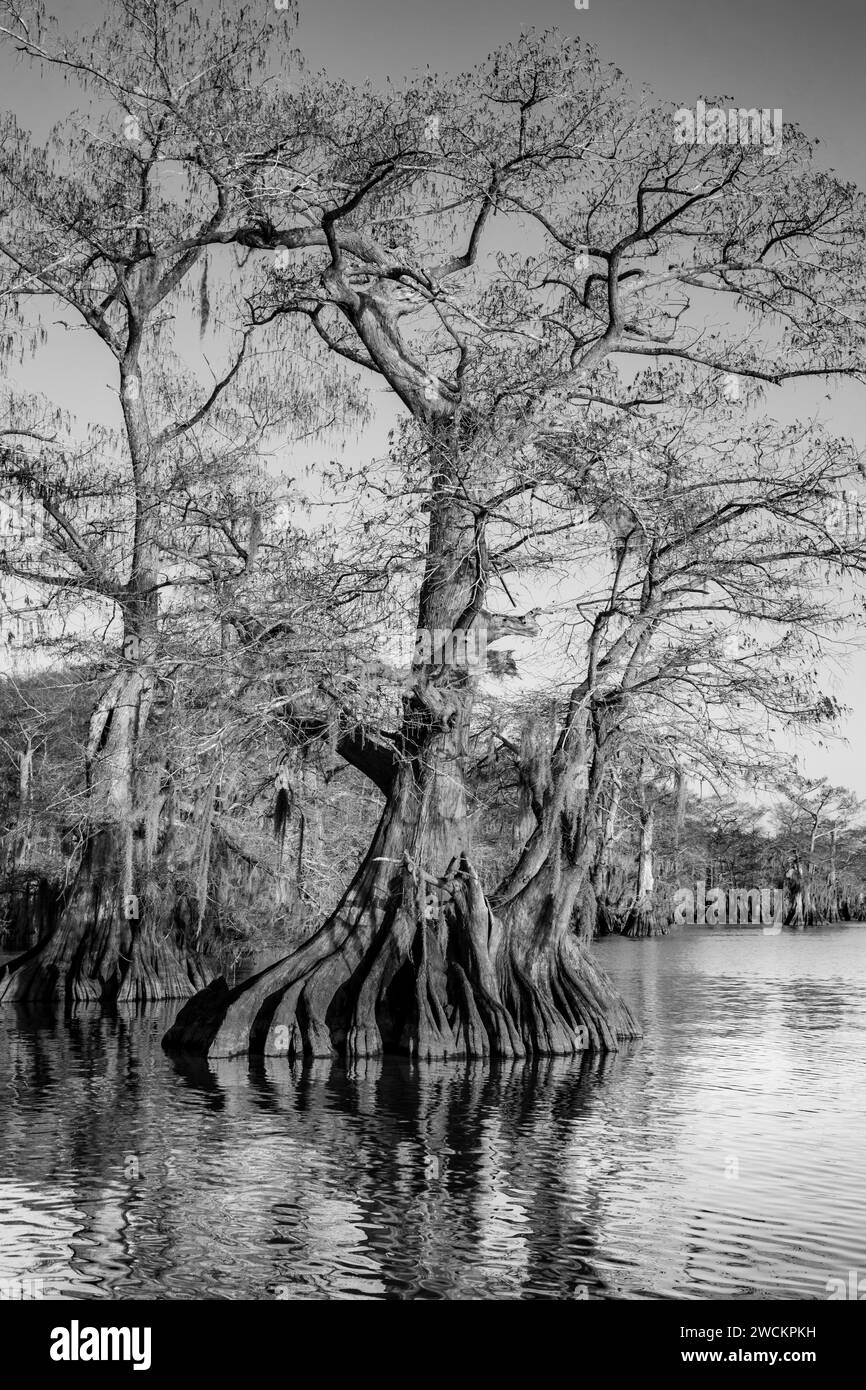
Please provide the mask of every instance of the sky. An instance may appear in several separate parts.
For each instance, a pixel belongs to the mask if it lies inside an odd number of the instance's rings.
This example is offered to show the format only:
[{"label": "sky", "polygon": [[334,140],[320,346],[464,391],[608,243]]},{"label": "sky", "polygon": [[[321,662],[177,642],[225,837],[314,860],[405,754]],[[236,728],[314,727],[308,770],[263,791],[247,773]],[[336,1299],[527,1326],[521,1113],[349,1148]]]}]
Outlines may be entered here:
[{"label": "sky", "polygon": [[[691,108],[700,95],[729,97],[736,106],[782,108],[785,121],[794,121],[824,146],[821,162],[866,188],[866,93],[862,69],[866,40],[866,4],[861,0],[824,0],[819,6],[802,0],[591,0],[579,10],[572,0],[327,0],[301,0],[297,41],[309,65],[349,79],[378,81],[415,70],[459,71],[530,27],[581,35],[599,48],[602,59],[616,63],[636,87],[646,83],[660,97]],[[847,785],[866,797],[866,732],[862,691],[866,691],[866,651],[852,651],[846,674],[834,677],[830,688],[855,711],[843,729],[848,741],[823,749],[801,749],[804,770]],[[33,72],[0,48],[0,106],[14,109],[22,122],[44,132],[71,99],[68,87],[35,81]],[[103,416],[106,397],[96,400],[88,362],[58,348],[42,359],[43,389],[82,408],[89,395],[93,418]],[[73,32],[101,11],[99,0],[48,0],[48,7]],[[851,394],[838,402],[836,424],[866,446],[866,414]]]}]

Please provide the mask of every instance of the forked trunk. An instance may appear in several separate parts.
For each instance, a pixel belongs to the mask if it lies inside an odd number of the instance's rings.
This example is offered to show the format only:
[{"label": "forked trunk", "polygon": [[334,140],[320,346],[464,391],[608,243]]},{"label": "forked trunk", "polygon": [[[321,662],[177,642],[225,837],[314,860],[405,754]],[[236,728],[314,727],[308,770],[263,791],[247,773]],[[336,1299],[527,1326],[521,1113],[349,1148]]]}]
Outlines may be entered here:
[{"label": "forked trunk", "polygon": [[592,847],[587,845],[563,867],[562,842],[575,828],[552,807],[499,897],[487,900],[468,853],[465,791],[461,765],[463,719],[457,718],[448,732],[437,732],[398,771],[372,845],[338,909],[316,935],[288,957],[232,990],[220,979],[183,1009],[163,1043],[168,1051],[223,1057],[259,1050],[271,1055],[329,1056],[338,1048],[354,1060],[394,1049],[422,1059],[572,1054],[587,1048],[615,1051],[618,1039],[640,1035],[634,1017],[570,930],[576,895],[586,880]]},{"label": "forked trunk", "polygon": [[423,1059],[573,1053],[586,1047],[615,1048],[617,1038],[638,1033],[633,1018],[569,933],[578,877],[558,875],[559,820],[553,807],[523,852],[495,911],[472,865],[465,783],[474,676],[462,663],[434,658],[432,634],[464,635],[482,620],[488,577],[484,516],[468,503],[455,438],[444,428],[431,442],[432,503],[427,563],[419,600],[418,626],[424,654],[416,663],[382,818],[365,859],[335,912],[316,934],[285,959],[231,990],[221,979],[184,1007],[164,1041],[167,1050],[223,1057],[258,1051],[279,1055],[327,1056],[342,1048],[350,1058],[370,1057],[392,1048]]}]

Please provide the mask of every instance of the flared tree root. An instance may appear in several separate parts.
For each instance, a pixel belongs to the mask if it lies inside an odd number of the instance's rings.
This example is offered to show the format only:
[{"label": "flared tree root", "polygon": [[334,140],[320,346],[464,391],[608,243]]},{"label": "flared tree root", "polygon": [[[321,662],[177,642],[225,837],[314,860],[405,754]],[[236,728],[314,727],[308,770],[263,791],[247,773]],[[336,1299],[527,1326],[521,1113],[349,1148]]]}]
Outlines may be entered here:
[{"label": "flared tree root", "polygon": [[631,908],[622,918],[621,934],[626,937],[633,938],[644,938],[664,936],[668,934],[668,926],[653,904],[643,904]]},{"label": "flared tree root", "polygon": [[437,904],[430,901],[408,865],[390,881],[377,878],[370,862],[331,919],[307,942],[289,956],[231,990],[222,978],[185,1005],[163,1043],[168,1052],[227,1057],[253,1052],[291,1057],[328,1057],[342,1051],[350,1061],[396,1051],[422,1060],[576,1054],[585,1050],[615,1051],[619,1040],[641,1036],[637,1021],[611,984],[571,934],[543,949],[522,947],[524,936],[506,918],[493,915],[473,868],[463,859]]},{"label": "flared tree root", "polygon": [[68,1004],[92,1002],[131,1003],[190,998],[207,986],[214,974],[207,965],[161,917],[159,899],[155,892],[141,902],[141,920],[127,921],[124,895],[110,877],[100,881],[85,872],[79,878],[52,934],[45,941],[0,967],[0,1003],[30,1004],[61,1001]]}]

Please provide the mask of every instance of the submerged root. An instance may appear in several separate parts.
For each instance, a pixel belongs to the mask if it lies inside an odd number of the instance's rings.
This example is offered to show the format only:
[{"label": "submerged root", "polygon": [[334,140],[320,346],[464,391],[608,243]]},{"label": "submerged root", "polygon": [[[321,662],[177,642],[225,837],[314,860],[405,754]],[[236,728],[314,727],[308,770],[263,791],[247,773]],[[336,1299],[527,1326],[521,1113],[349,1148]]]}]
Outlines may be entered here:
[{"label": "submerged root", "polygon": [[142,922],[127,922],[122,914],[122,895],[108,886],[90,884],[72,898],[49,939],[0,968],[0,1003],[62,1002],[69,1004],[92,1002],[132,1003],[190,998],[207,985],[213,974],[201,959],[169,930],[159,927],[148,909]]},{"label": "submerged root", "polygon": [[624,917],[620,933],[625,937],[636,938],[656,937],[668,934],[668,926],[660,917],[654,906],[650,905],[634,906]]},{"label": "submerged root", "polygon": [[61,940],[52,939],[43,946],[13,960],[0,970],[0,1003],[63,1002],[69,1004],[92,1002],[138,1003],[190,998],[207,985],[213,974],[204,963],[192,953],[167,941],[153,941],[145,945],[133,944],[131,958],[125,959],[110,949],[101,956],[69,951],[61,933]]},{"label": "submerged root", "polygon": [[572,936],[543,951],[520,948],[515,933],[492,913],[475,872],[464,860],[449,882],[446,902],[435,920],[414,907],[412,882],[376,891],[350,893],[333,918],[293,954],[231,990],[220,979],[185,1005],[163,1043],[168,1052],[227,1057],[252,1052],[291,1057],[328,1057],[340,1050],[351,1062],[394,1050],[422,1060],[574,1054],[585,1050],[616,1051],[618,1040],[641,1036],[636,1019],[611,984]]}]

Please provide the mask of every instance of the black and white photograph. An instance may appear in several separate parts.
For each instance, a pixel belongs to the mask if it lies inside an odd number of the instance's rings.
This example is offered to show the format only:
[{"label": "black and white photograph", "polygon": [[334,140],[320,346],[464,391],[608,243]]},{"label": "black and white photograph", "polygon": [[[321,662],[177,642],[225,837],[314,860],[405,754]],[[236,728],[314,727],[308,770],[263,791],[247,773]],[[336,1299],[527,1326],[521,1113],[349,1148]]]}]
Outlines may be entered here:
[{"label": "black and white photograph", "polygon": [[[829,1366],[830,1341],[855,1336],[852,1316],[828,1305],[866,1300],[866,13],[856,0],[275,0],[0,0],[0,1317],[10,1343],[36,1314],[25,1364],[57,1381],[102,1362],[170,1383],[169,1324],[209,1304],[249,1375],[302,1327],[287,1302],[562,1302],[560,1335],[583,1341],[604,1326],[603,1375],[721,1362]],[[219,1375],[219,1345],[186,1354],[188,1371]],[[651,1304],[662,1360],[648,1350]]]}]

